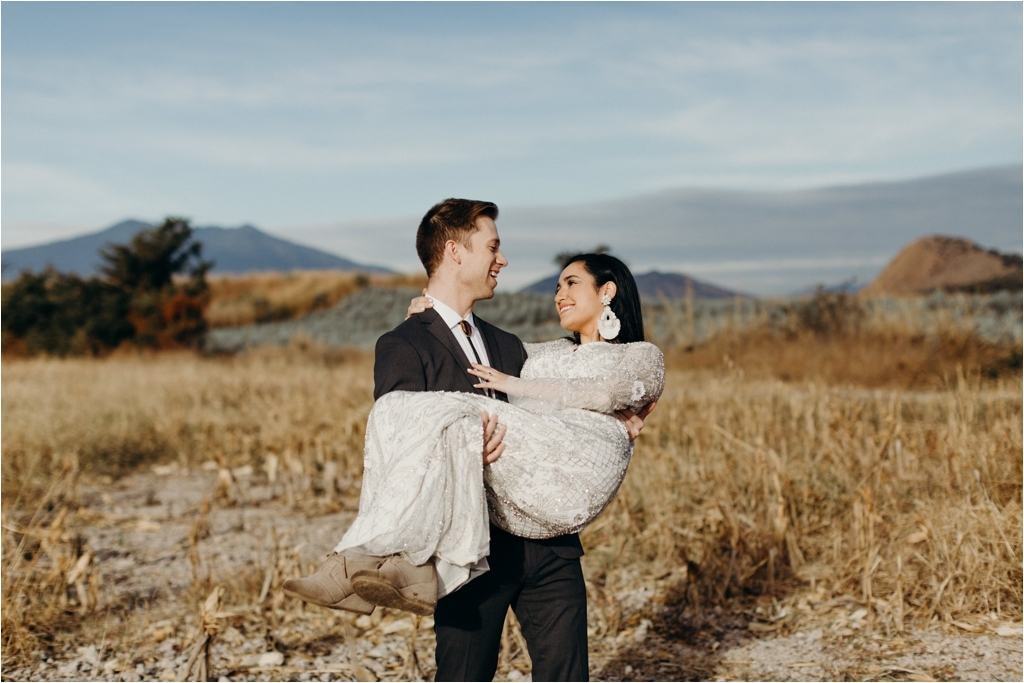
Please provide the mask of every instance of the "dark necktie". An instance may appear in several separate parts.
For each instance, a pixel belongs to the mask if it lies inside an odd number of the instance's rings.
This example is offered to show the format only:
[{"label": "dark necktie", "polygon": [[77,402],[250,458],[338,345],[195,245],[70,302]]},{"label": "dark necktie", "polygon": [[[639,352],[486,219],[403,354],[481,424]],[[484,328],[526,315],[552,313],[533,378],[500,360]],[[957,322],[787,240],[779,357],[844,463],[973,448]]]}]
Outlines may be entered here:
[{"label": "dark necktie", "polygon": [[[477,364],[484,365],[478,352],[472,340],[472,333],[473,331],[471,325],[465,320],[461,320],[459,324],[463,333],[466,337],[475,357]],[[490,389],[485,389],[485,393],[488,397],[495,398],[493,393]]]}]

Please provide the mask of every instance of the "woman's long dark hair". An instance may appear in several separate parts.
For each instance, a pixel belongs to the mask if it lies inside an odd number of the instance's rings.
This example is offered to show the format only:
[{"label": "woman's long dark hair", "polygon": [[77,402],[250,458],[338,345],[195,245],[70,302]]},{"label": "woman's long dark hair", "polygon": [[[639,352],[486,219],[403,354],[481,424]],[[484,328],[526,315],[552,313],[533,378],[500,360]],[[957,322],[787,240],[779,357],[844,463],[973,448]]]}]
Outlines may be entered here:
[{"label": "woman's long dark hair", "polygon": [[[564,266],[580,261],[595,280],[596,287],[599,288],[608,282],[614,282],[617,288],[616,295],[612,298],[611,309],[620,322],[620,332],[612,342],[627,343],[645,340],[640,298],[634,278],[627,266],[620,260],[608,254],[587,253],[571,257]],[[575,343],[580,343],[579,333],[574,333]]]}]

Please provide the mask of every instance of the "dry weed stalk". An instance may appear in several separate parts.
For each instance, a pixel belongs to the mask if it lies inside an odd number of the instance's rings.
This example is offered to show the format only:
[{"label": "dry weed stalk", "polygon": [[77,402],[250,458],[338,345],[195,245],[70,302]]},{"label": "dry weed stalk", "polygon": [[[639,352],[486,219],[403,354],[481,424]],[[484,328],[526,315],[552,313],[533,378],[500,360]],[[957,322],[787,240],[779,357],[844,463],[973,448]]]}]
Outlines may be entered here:
[{"label": "dry weed stalk", "polygon": [[498,666],[499,670],[506,671],[514,668],[522,672],[529,672],[532,668],[532,663],[525,640],[522,634],[520,625],[513,611],[509,609],[507,613],[501,639]]},{"label": "dry weed stalk", "polygon": [[189,528],[189,557],[192,570],[193,585],[197,587],[208,585],[210,578],[209,571],[204,572],[202,559],[199,550],[199,542],[209,536],[209,525],[208,518],[211,507],[205,497],[200,504],[199,515]]},{"label": "dry weed stalk", "polygon": [[223,616],[219,614],[223,588],[217,585],[199,607],[200,615],[197,639],[193,646],[188,659],[178,677],[181,681],[207,681],[211,672],[210,652],[214,636],[221,630]]}]

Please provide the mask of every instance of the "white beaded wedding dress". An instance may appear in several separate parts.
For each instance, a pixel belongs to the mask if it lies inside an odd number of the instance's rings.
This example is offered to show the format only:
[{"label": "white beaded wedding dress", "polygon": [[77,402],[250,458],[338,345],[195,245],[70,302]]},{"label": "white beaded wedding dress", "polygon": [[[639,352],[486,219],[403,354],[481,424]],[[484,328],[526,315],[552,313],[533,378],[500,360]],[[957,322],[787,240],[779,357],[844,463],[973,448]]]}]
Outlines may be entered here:
[{"label": "white beaded wedding dress", "polygon": [[[644,342],[621,344],[597,342],[579,345],[565,339],[526,346],[528,356],[519,378],[509,378],[509,404],[474,393],[392,391],[376,401],[367,424],[359,515],[335,550],[356,549],[373,556],[401,555],[416,566],[433,558],[439,574],[439,597],[449,593],[488,568],[489,522],[516,536],[540,539],[576,532],[588,525],[611,502],[623,479],[633,451],[627,432],[612,412],[626,408],[636,411],[660,397],[664,381],[664,358],[657,346]],[[506,450],[494,464],[483,466],[482,410],[498,414],[500,424],[507,426]]]}]

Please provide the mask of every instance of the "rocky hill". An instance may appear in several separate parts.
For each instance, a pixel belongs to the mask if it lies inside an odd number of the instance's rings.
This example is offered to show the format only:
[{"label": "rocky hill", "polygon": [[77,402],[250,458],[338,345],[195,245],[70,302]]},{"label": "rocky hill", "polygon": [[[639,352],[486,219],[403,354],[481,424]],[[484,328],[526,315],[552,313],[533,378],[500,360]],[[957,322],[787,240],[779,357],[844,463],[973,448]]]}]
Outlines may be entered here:
[{"label": "rocky hill", "polygon": [[937,290],[950,292],[963,291],[978,293],[992,292],[1006,289],[1020,292],[1022,285],[1022,256],[1014,254],[1006,254],[993,250],[987,250],[966,239],[942,236],[928,236],[915,241],[902,249],[883,271],[860,293],[865,296],[891,295],[898,296],[928,293]]}]

